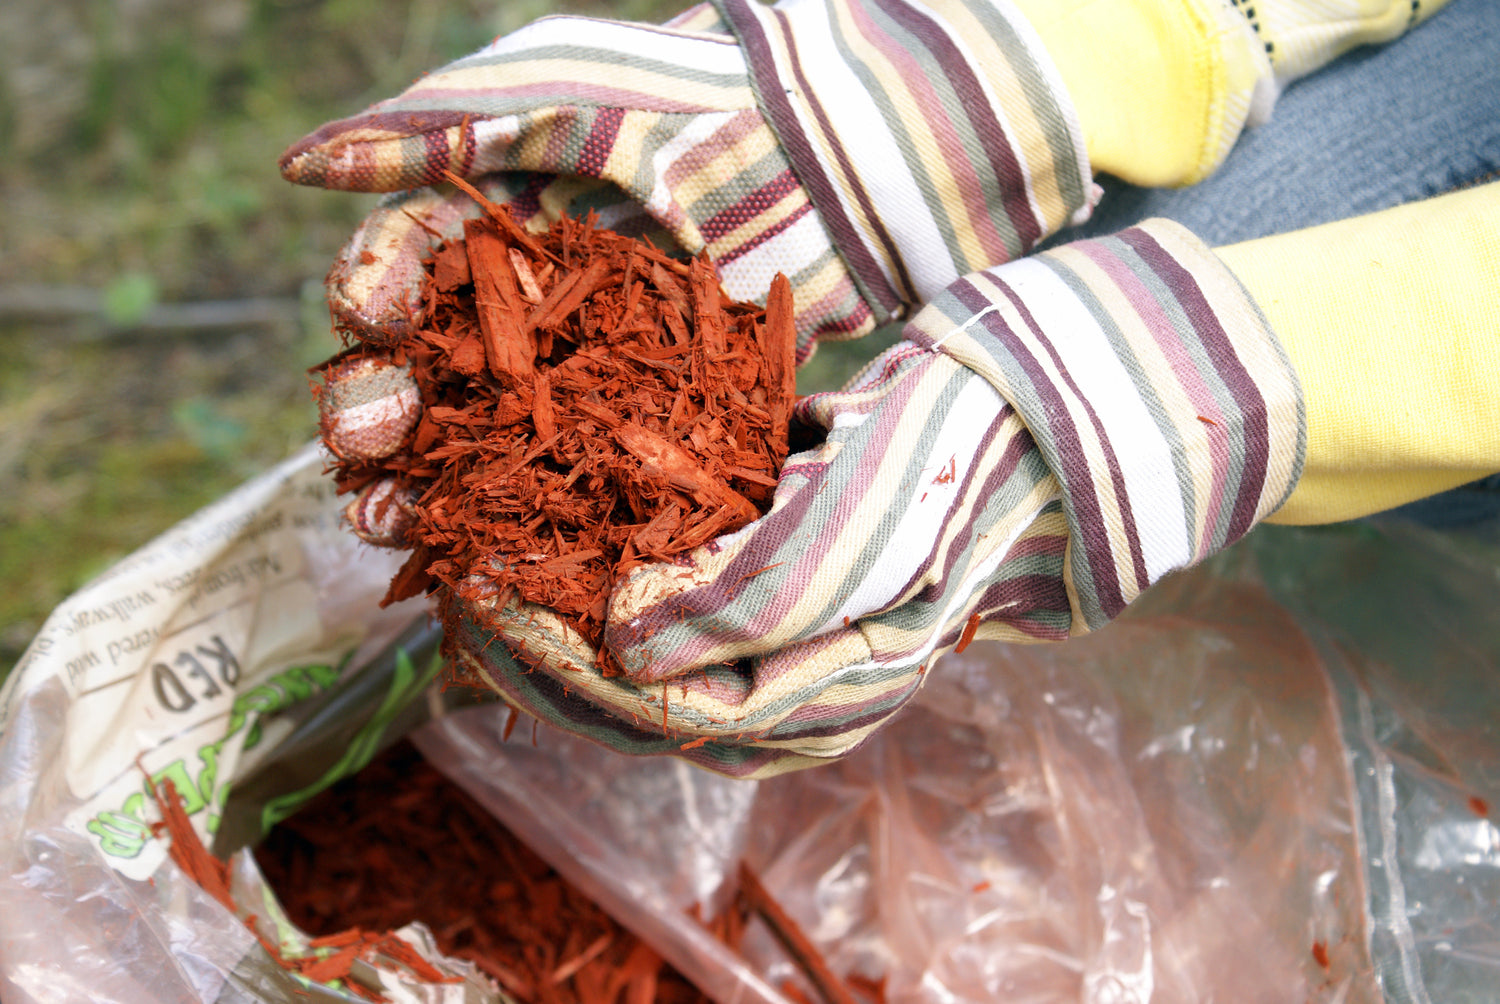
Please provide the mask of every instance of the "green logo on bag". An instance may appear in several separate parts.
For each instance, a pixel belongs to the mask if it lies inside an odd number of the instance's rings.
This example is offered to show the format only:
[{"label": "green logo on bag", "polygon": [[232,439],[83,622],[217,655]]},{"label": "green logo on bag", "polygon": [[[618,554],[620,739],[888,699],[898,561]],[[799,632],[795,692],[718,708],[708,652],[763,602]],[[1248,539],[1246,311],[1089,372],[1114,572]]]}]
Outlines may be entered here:
[{"label": "green logo on bag", "polygon": [[397,649],[390,686],[380,706],[352,738],[341,756],[316,782],[302,789],[271,799],[263,808],[261,818],[263,832],[268,832],[277,823],[295,813],[303,804],[341,779],[356,773],[369,763],[381,747],[384,734],[400,712],[413,700],[417,698],[442,669],[443,661],[440,654],[435,653],[425,668],[419,670],[405,649]]},{"label": "green logo on bag", "polygon": [[[158,787],[170,779],[183,801],[186,813],[190,816],[221,802],[228,788],[219,778],[219,761],[224,745],[245,730],[243,749],[252,749],[261,741],[260,717],[274,713],[333,687],[353,654],[352,649],[337,666],[320,664],[292,667],[238,696],[233,703],[224,737],[198,750],[196,768],[181,757],[150,775],[151,784]],[[143,781],[143,791],[130,794],[117,810],[103,810],[85,824],[86,830],[98,838],[103,853],[120,859],[137,857],[152,837],[152,824],[145,819],[149,793]],[[218,824],[217,812],[209,814],[207,830],[214,833]]]}]

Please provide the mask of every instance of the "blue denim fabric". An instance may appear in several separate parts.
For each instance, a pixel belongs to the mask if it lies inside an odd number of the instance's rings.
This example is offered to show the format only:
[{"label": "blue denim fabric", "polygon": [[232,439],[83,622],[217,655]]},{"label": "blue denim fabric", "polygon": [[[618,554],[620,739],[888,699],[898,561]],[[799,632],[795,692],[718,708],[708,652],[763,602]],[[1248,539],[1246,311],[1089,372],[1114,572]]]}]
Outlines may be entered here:
[{"label": "blue denim fabric", "polygon": [[[1500,0],[1455,0],[1393,44],[1356,50],[1285,89],[1267,123],[1244,134],[1218,172],[1200,184],[1183,189],[1143,189],[1101,177],[1105,196],[1090,222],[1059,235],[1065,240],[1111,233],[1156,215],[1180,222],[1214,247],[1365,214],[1500,177]],[[1457,526],[1500,517],[1500,476],[1496,476],[1386,513],[1435,526]]]}]

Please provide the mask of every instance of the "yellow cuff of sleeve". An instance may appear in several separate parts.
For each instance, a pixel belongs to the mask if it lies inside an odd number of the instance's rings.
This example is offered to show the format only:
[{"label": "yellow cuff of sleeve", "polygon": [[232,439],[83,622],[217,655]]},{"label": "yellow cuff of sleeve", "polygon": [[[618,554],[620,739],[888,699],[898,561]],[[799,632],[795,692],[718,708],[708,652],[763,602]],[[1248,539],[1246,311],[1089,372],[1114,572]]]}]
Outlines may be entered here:
[{"label": "yellow cuff of sleeve", "polygon": [[1288,352],[1304,389],[1308,427],[1307,455],[1301,480],[1272,523],[1326,523],[1367,515],[1451,488],[1500,470],[1500,183],[1493,183],[1362,217],[1219,249],[1219,255],[1249,289]]},{"label": "yellow cuff of sleeve", "polygon": [[1269,61],[1248,23],[1224,0],[1013,0],[1043,41],[1076,107],[1094,169],[1142,186],[1182,186],[1200,181],[1216,170],[1250,118],[1265,117],[1274,92]]}]

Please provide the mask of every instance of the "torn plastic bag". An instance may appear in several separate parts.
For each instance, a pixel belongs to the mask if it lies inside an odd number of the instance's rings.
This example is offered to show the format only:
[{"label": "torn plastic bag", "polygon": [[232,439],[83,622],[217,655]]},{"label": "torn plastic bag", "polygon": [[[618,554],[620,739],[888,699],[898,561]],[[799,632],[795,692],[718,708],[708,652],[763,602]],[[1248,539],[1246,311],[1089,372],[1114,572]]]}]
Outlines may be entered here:
[{"label": "torn plastic bag", "polygon": [[[421,601],[378,606],[403,556],[363,545],[340,525],[342,505],[324,472],[326,456],[314,445],[177,526],[106,572],[52,612],[0,692],[0,1000],[54,1002],[282,1001],[308,993],[327,1000],[358,1000],[348,987],[312,985],[285,972],[258,941],[265,937],[286,956],[327,954],[287,920],[245,848],[332,783],[356,773],[384,746],[473,694],[439,686],[436,632]],[[497,1002],[507,999],[468,963],[438,957],[430,932],[416,924],[399,932],[417,953],[457,983],[429,983],[395,959],[378,959],[356,974],[365,987],[397,1002]],[[194,830],[220,857],[231,857],[231,889],[238,916],[195,885],[168,856],[152,791],[169,783],[180,794]],[[773,1001],[780,998],[725,954],[698,982]]]},{"label": "torn plastic bag", "polygon": [[[836,971],[884,979],[887,1001],[1158,1002],[1215,1000],[1500,1001],[1500,831],[1494,823],[1500,788],[1500,534],[1439,534],[1409,525],[1355,525],[1313,530],[1263,528],[1227,555],[1160,584],[1105,631],[1058,646],[975,645],[938,663],[914,705],[843,762],[748,786],[660,760],[623,761],[560,733],[500,742],[500,719],[487,709],[450,716],[418,732],[419,747],[602,901],[651,903],[650,916],[694,938],[694,925],[651,895],[698,860],[746,856],[776,897],[813,936]],[[743,823],[722,846],[693,824],[701,810],[736,798]],[[764,935],[746,945],[746,960],[774,986],[797,972]]]},{"label": "torn plastic bag", "polygon": [[[559,732],[521,727],[502,743],[507,708],[458,708],[434,686],[433,634],[420,604],[377,607],[397,558],[357,544],[341,529],[317,451],[310,448],[126,559],[53,613],[0,695],[0,999],[21,1001],[282,1001],[296,988],[325,1000],[350,999],[345,989],[297,986],[235,915],[195,887],[164,854],[144,777],[175,782],[199,831],[221,855],[235,852],[401,734],[682,972],[721,1001],[776,1001],[799,969],[755,926],[738,955],[716,942],[688,912],[710,913],[726,901],[739,860],[746,859],[840,973],[883,979],[888,1001],[1489,1000],[1500,997],[1500,833],[1493,821],[1500,789],[1500,531],[1436,533],[1394,523],[1293,531],[1264,526],[1222,557],[1159,584],[1107,630],[1058,646],[976,645],[935,665],[914,705],[840,763],[758,783],[726,780],[670,759],[626,759]],[[463,983],[426,985],[396,965],[365,976],[393,1000],[499,1000],[471,969],[441,958],[417,926],[406,936]],[[236,902],[253,905],[261,935],[305,950],[244,852],[233,856]]]}]

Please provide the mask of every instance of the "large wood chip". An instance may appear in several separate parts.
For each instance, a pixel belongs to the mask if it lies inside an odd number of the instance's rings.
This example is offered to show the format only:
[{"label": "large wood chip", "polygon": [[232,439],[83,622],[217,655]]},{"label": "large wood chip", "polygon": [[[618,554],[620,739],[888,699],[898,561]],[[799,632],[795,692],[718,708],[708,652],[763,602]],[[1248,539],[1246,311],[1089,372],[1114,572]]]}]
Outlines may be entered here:
[{"label": "large wood chip", "polygon": [[530,383],[534,376],[537,347],[530,332],[533,325],[522,322],[524,304],[510,262],[508,251],[499,234],[485,225],[486,220],[470,220],[465,223],[465,244],[473,282],[475,306],[489,370],[496,379],[507,384]]}]

